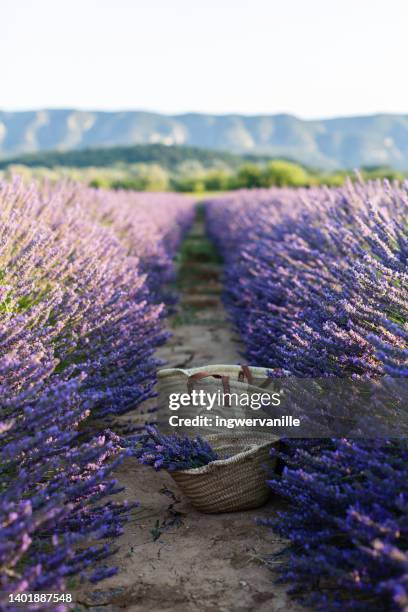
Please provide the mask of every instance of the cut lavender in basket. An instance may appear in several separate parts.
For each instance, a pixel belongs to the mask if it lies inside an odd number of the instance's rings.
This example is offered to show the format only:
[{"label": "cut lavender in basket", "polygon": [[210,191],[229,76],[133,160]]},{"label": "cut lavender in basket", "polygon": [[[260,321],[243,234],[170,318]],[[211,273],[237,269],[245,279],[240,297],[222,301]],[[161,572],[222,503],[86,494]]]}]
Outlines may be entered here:
[{"label": "cut lavender in basket", "polygon": [[170,436],[160,434],[156,428],[152,426],[146,426],[145,433],[138,437],[136,445],[133,451],[133,455],[138,458],[140,463],[154,467],[157,470],[164,469],[170,471],[182,470],[201,467],[219,458],[208,442],[198,436],[190,440],[187,436],[169,435]]}]

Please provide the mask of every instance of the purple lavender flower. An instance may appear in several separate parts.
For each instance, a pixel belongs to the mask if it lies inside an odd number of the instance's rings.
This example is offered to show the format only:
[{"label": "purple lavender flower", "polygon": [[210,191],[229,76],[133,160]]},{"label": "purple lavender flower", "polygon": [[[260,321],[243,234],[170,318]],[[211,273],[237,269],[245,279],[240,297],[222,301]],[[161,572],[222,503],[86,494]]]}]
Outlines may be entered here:
[{"label": "purple lavender flower", "polygon": [[[111,553],[111,547],[103,543],[85,548],[78,546],[86,537],[96,541],[117,536],[135,503],[115,503],[109,498],[121,490],[112,476],[112,472],[125,455],[120,438],[106,428],[101,418],[135,409],[145,398],[152,397],[157,363],[153,355],[155,348],[167,338],[161,321],[166,312],[164,285],[173,274],[172,260],[179,241],[191,222],[193,214],[192,202],[178,195],[103,192],[66,183],[25,186],[18,178],[9,183],[0,182],[0,567],[0,590],[4,593],[22,590],[63,589],[66,576],[86,572]],[[83,427],[90,414],[98,416],[102,429],[98,434]]]},{"label": "purple lavender flower", "polygon": [[[299,190],[279,189],[243,191],[225,195],[207,203],[207,228],[225,260],[225,304],[245,343],[247,360],[255,365],[266,366],[277,376],[318,377],[326,376],[370,378],[386,375],[397,377],[408,375],[408,229],[408,184],[348,182],[344,188]],[[292,543],[291,557],[281,570],[281,578],[291,584],[297,595],[319,611],[340,610],[383,611],[408,609],[408,467],[406,443],[391,441],[298,441],[289,441],[280,456],[286,467],[282,475],[271,480],[271,488],[291,501],[292,507],[277,520],[268,521],[272,527]]]},{"label": "purple lavender flower", "polygon": [[168,436],[160,434],[156,428],[152,426],[146,426],[146,433],[139,436],[133,449],[132,454],[139,459],[139,463],[152,466],[156,470],[164,469],[170,471],[189,469],[200,467],[205,465],[219,458],[208,442],[202,439],[200,436],[190,439],[186,436],[170,435]]}]

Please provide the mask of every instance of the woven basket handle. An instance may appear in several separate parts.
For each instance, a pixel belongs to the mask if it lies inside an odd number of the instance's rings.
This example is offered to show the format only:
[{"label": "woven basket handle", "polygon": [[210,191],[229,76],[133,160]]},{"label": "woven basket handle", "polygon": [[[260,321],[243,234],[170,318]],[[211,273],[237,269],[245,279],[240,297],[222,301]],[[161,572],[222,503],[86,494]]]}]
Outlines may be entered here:
[{"label": "woven basket handle", "polygon": [[[223,388],[225,394],[230,394],[230,389],[229,376],[210,373],[208,372],[198,372],[188,377],[187,383],[187,387],[188,393],[192,392],[195,382],[208,377],[212,377],[217,379],[221,379]],[[230,406],[230,397],[226,397],[227,401],[225,405]]]},{"label": "woven basket handle", "polygon": [[249,366],[245,365],[242,365],[240,371],[238,375],[238,380],[241,381],[245,380],[245,377],[251,386],[253,383],[253,377],[251,372]]},{"label": "woven basket handle", "polygon": [[[252,385],[253,383],[253,377],[251,372],[249,366],[245,365],[242,365],[238,376],[238,380],[241,381],[247,379],[248,383],[248,384]],[[266,388],[272,383],[273,379],[272,377],[268,377],[258,386],[261,388]]]}]

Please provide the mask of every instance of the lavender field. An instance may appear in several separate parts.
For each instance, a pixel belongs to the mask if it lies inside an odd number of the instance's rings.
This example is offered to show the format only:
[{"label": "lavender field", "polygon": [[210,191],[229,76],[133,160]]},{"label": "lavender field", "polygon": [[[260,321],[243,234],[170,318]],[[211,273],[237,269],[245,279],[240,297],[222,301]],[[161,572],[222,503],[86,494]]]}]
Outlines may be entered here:
[{"label": "lavender field", "polygon": [[[371,378],[386,375],[403,378],[408,375],[407,327],[408,315],[407,289],[408,233],[408,185],[357,182],[340,189],[246,191],[209,202],[207,206],[208,230],[225,258],[225,304],[245,343],[247,361],[252,364],[270,367],[276,376],[318,377],[323,376]],[[280,456],[286,466],[281,478],[275,477],[269,482],[273,491],[289,500],[292,509],[265,523],[291,542],[289,560],[279,566],[281,577],[301,599],[317,610],[408,610],[408,448],[406,440],[319,440],[302,442],[289,440]]]},{"label": "lavender field", "polygon": [[[13,183],[0,185],[0,281],[1,513],[0,552],[2,592],[62,590],[68,577],[80,573],[96,581],[114,572],[114,568],[96,569],[94,563],[110,554],[110,547],[103,540],[119,534],[134,501],[127,505],[105,500],[119,489],[110,473],[124,456],[119,436],[108,429],[93,434],[82,426],[89,417],[101,420],[136,409],[141,402],[152,395],[157,363],[153,355],[155,348],[166,339],[162,321],[166,311],[163,287],[172,277],[174,253],[193,216],[192,202],[176,195],[126,194],[102,192],[67,184],[25,187],[17,178]],[[80,543],[91,538],[95,545],[83,547]]]},{"label": "lavender field", "polygon": [[[196,203],[182,195],[97,190],[69,183],[27,185],[17,179],[0,183],[0,562],[2,567],[0,589],[3,593],[66,589],[72,576],[93,584],[113,575],[118,569],[108,560],[138,498],[115,502],[113,495],[122,492],[114,473],[128,454],[123,432],[116,428],[118,416],[137,413],[143,402],[153,396],[159,362],[154,351],[168,340],[166,320],[178,298],[170,287],[175,277],[175,258],[196,215]],[[408,185],[357,181],[338,188],[240,190],[217,197],[204,203],[207,235],[223,258],[223,297],[226,310],[245,347],[245,362],[270,368],[274,376],[362,378],[408,376]],[[310,610],[408,611],[408,445],[402,440],[322,440],[286,440],[278,453],[283,472],[267,477],[276,497],[288,501],[281,513],[264,514],[259,527],[264,541],[270,539],[271,590],[277,575]],[[203,359],[215,354],[204,335]],[[278,535],[283,546],[272,554],[272,542]],[[143,566],[143,557],[131,562]]]}]

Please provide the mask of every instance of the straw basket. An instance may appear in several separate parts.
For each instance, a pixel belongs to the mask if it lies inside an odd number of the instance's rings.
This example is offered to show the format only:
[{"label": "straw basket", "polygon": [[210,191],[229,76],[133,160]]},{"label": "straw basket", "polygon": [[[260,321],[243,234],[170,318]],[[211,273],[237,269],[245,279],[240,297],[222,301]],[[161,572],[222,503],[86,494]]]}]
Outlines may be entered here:
[{"label": "straw basket", "polygon": [[259,507],[266,502],[270,494],[270,490],[266,482],[268,471],[275,469],[276,460],[270,457],[271,446],[277,444],[278,440],[272,441],[270,435],[254,434],[246,434],[216,434],[206,438],[221,458],[199,468],[170,472],[170,474],[182,492],[188,497],[195,508],[204,513],[217,513],[247,510]]},{"label": "straw basket", "polygon": [[[169,399],[172,394],[177,393],[190,394],[194,389],[214,394],[219,391],[237,397],[244,395],[251,397],[255,394],[273,392],[274,379],[269,376],[269,371],[265,368],[234,365],[212,365],[188,369],[177,368],[160,370],[158,374],[160,411],[159,418],[169,416]],[[229,405],[216,404],[211,411],[212,417],[241,418],[248,416],[248,409],[241,406],[239,402],[233,401]],[[189,417],[209,415],[206,406],[190,406],[183,407],[180,411],[183,417]],[[225,431],[224,429],[218,430],[214,427],[200,426],[199,435],[206,439],[211,435]],[[239,431],[247,432],[247,427],[235,427],[234,434]],[[180,427],[179,432],[191,434],[191,430]],[[163,420],[164,431],[168,430],[168,421]],[[251,431],[257,430],[264,434],[263,428],[255,428]]]},{"label": "straw basket", "polygon": [[[225,427],[200,427],[195,433],[206,439],[221,458],[199,468],[170,472],[181,491],[188,497],[195,508],[206,513],[231,512],[256,508],[265,503],[269,496],[270,490],[266,483],[268,472],[274,469],[276,461],[270,457],[270,448],[278,443],[278,436],[261,428],[236,427],[232,430],[225,431]],[[261,392],[268,393],[274,382],[267,369],[235,365],[211,365],[187,370],[177,368],[158,371],[161,412],[161,416],[168,416],[170,395],[174,393],[191,394],[195,389],[213,393],[221,391],[225,394],[233,394],[238,398],[244,394],[248,396]],[[247,416],[247,409],[243,408],[237,400],[227,403],[217,403],[211,410],[212,415],[238,418]],[[208,414],[205,406],[190,406],[183,407],[182,412],[183,417],[191,417]],[[191,435],[192,430],[179,428],[181,432]]]}]

